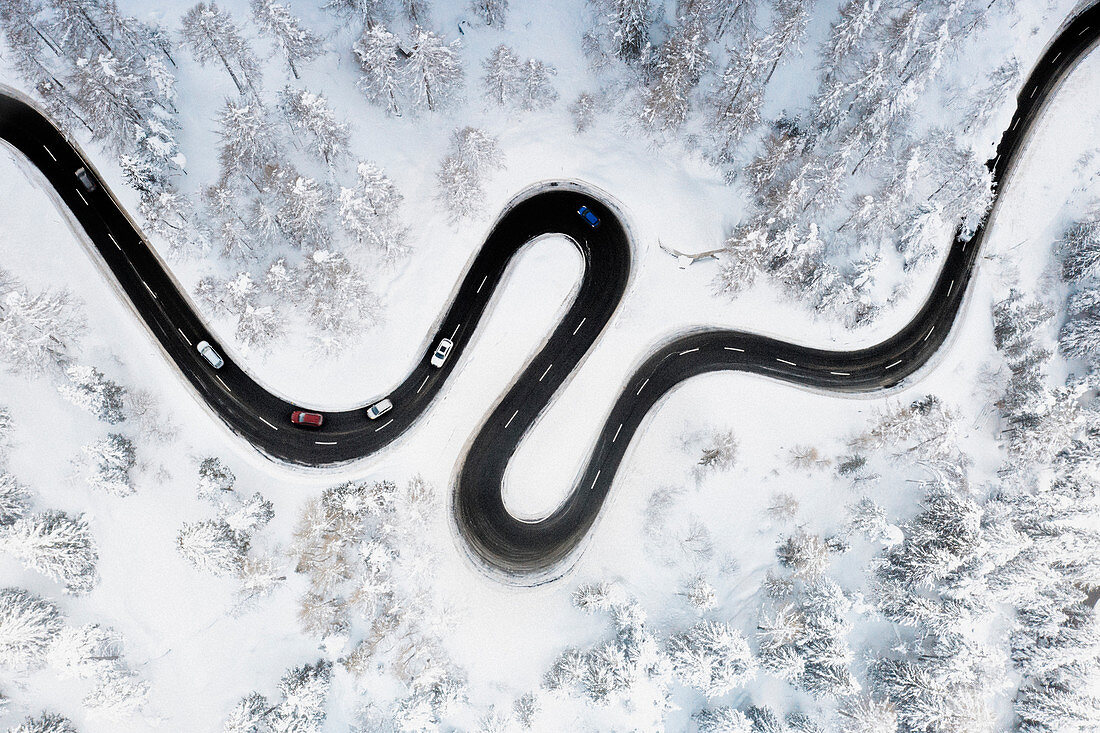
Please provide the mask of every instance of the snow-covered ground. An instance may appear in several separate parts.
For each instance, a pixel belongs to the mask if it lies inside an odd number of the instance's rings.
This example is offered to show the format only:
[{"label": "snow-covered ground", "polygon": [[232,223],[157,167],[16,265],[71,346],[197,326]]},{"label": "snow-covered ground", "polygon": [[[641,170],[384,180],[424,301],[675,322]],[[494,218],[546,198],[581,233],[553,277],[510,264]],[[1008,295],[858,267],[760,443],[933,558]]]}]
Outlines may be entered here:
[{"label": "snow-covered ground", "polygon": [[[536,689],[565,647],[587,648],[608,637],[607,624],[572,607],[569,594],[583,582],[617,581],[648,611],[650,625],[664,632],[683,629],[699,617],[677,594],[694,574],[703,574],[717,588],[717,617],[752,638],[759,618],[761,586],[781,538],[796,528],[826,536],[844,529],[844,507],[862,496],[831,469],[791,467],[791,450],[811,445],[832,462],[847,453],[846,441],[884,411],[933,393],[959,411],[972,484],[991,482],[1002,459],[992,392],[982,387],[984,366],[996,359],[989,306],[1014,287],[1061,302],[1061,286],[1051,274],[1051,243],[1087,206],[1096,183],[1100,113],[1091,107],[1090,91],[1100,88],[1100,60],[1094,52],[1065,82],[1008,183],[965,309],[948,345],[919,380],[887,395],[840,399],[745,375],[711,375],[686,382],[655,410],[634,443],[585,550],[566,578],[532,589],[501,585],[470,563],[451,523],[448,502],[452,476],[468,438],[568,307],[582,264],[573,247],[559,238],[540,239],[519,256],[443,396],[419,425],[389,450],[336,472],[310,472],[269,463],[220,426],[184,385],[30,172],[8,155],[0,156],[0,264],[33,291],[65,287],[80,301],[88,324],[76,361],[96,366],[117,382],[154,393],[179,436],[159,443],[128,423],[110,428],[60,397],[54,378],[0,374],[0,406],[9,408],[16,431],[6,468],[31,488],[35,507],[87,513],[99,551],[99,584],[88,596],[66,596],[60,586],[0,553],[0,579],[56,601],[73,625],[101,622],[122,632],[128,662],[151,687],[142,712],[120,718],[95,717],[81,705],[88,681],[60,679],[54,669],[0,673],[0,691],[12,701],[0,722],[11,725],[46,708],[71,718],[81,731],[217,731],[237,700],[253,689],[273,697],[284,670],[324,657],[341,658],[299,628],[298,604],[308,585],[287,556],[303,507],[326,487],[351,479],[407,481],[419,473],[438,495],[421,551],[432,566],[430,594],[414,601],[436,610],[445,651],[468,678],[470,707],[454,723],[473,730],[491,707],[506,714],[515,698]],[[513,3],[505,30],[475,28],[462,37],[470,100],[446,115],[393,119],[360,99],[348,46],[355,35],[303,1],[293,5],[309,26],[328,31],[329,54],[303,69],[301,86],[326,93],[340,117],[351,121],[353,157],[379,162],[401,189],[414,252],[396,265],[361,262],[384,307],[384,319],[336,356],[317,358],[306,334],[291,334],[267,352],[232,347],[258,379],[304,405],[332,408],[365,403],[399,381],[426,347],[425,339],[500,207],[520,189],[548,178],[574,178],[601,187],[620,202],[636,241],[637,267],[621,308],[590,355],[527,437],[508,470],[505,502],[517,517],[544,517],[563,499],[626,376],[658,343],[686,327],[715,324],[836,349],[868,344],[893,331],[916,311],[936,271],[923,270],[902,302],[868,328],[853,330],[809,312],[762,283],[731,302],[710,294],[716,265],[702,262],[682,272],[659,244],[691,252],[716,248],[744,212],[744,201],[702,159],[675,146],[641,143],[612,115],[576,135],[565,106],[592,82],[580,49],[584,2],[534,4]],[[231,614],[238,580],[200,573],[176,552],[181,524],[211,518],[215,510],[195,496],[199,459],[219,455],[236,475],[238,493],[260,492],[274,504],[275,518],[253,537],[253,549],[280,558],[288,582],[238,615]],[[470,123],[498,134],[507,167],[488,182],[482,212],[454,227],[435,198],[435,171],[453,129]],[[501,42],[556,65],[560,101],[548,110],[510,118],[484,106],[477,91],[480,61]],[[215,68],[201,68],[179,51],[180,145],[188,157],[187,179],[207,184],[217,176],[215,111],[233,83]],[[81,447],[115,430],[131,434],[138,446],[135,495],[115,497],[89,487],[82,477]],[[706,705],[753,703],[814,710],[813,698],[763,674],[744,688],[710,701],[697,691],[677,687],[664,729],[688,729],[690,714]],[[547,695],[536,730],[653,728],[644,712],[616,705],[577,707]],[[404,693],[396,677],[359,684],[337,666],[324,731],[347,731],[371,700],[383,708]],[[878,466],[883,475],[865,489],[896,524],[912,515],[921,498],[920,474]],[[696,477],[696,447],[680,448],[684,437],[707,427],[730,428],[739,440],[735,467]],[[1070,3],[1056,3],[1005,27],[1024,66],[1050,37]],[[830,573],[845,589],[859,589],[876,546],[857,543]],[[231,274],[231,264],[211,258],[171,262],[176,277],[189,289],[206,273]],[[136,211],[137,201],[112,160],[91,142],[81,141],[124,202]],[[672,487],[675,506],[661,519],[660,539],[644,528],[654,491]],[[774,84],[796,100],[808,94],[795,62],[778,71]],[[432,18],[450,37],[466,4],[439,2]],[[799,508],[784,521],[766,511],[777,493],[791,494]],[[710,552],[689,554],[679,540],[692,527],[702,527]],[[188,4],[180,1],[152,10],[171,29]],[[824,2],[810,32],[820,39],[833,15]],[[233,323],[210,318],[223,343],[234,344]],[[1006,701],[998,697],[997,729],[1012,721]],[[248,17],[247,2],[224,3],[239,21]],[[989,44],[972,50],[974,60],[1000,53]],[[142,2],[119,3],[136,16],[150,12]],[[856,629],[851,644],[859,650],[872,632]],[[20,80],[8,69],[1,80],[18,88]],[[283,78],[271,63],[269,87]],[[967,59],[950,66],[961,78]]]}]

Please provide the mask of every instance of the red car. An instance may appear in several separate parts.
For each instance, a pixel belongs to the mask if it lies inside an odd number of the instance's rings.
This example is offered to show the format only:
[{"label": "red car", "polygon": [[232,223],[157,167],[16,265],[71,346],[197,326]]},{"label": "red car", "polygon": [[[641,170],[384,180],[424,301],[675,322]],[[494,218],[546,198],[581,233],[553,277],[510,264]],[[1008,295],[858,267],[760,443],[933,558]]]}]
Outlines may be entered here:
[{"label": "red car", "polygon": [[320,428],[323,423],[323,414],[295,410],[291,414],[290,419],[293,424],[308,427]]}]

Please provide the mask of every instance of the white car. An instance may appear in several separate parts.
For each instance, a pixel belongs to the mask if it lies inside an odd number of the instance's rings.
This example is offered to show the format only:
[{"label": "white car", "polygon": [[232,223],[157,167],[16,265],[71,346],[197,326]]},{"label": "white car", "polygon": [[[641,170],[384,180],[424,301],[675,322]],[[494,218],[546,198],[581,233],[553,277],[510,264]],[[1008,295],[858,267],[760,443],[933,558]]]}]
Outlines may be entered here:
[{"label": "white car", "polygon": [[453,342],[449,339],[445,338],[441,340],[431,358],[431,364],[435,367],[442,367],[446,361],[453,346]]},{"label": "white car", "polygon": [[393,404],[391,400],[387,398],[384,398],[367,409],[367,415],[369,419],[374,420],[378,418],[393,408]]},{"label": "white car", "polygon": [[214,369],[219,369],[225,364],[222,358],[206,340],[198,342],[196,346],[197,351],[207,360]]},{"label": "white car", "polygon": [[76,170],[75,175],[86,192],[92,192],[96,187],[94,182],[85,168],[81,167]]}]

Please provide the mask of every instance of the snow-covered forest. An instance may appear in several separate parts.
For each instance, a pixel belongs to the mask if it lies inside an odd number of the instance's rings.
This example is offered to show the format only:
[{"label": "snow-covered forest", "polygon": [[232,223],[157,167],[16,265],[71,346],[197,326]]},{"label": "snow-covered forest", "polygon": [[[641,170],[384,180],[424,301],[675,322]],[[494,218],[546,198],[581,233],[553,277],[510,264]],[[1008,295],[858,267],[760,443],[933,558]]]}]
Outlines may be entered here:
[{"label": "snow-covered forest", "polygon": [[[478,570],[451,524],[451,483],[470,434],[553,327],[574,291],[581,257],[560,238],[537,241],[521,254],[430,417],[377,457],[318,472],[270,463],[215,421],[151,339],[37,174],[12,153],[0,163],[0,729],[29,733],[166,730],[243,732],[669,730],[740,733],[1026,731],[1100,730],[1100,309],[1100,113],[1089,106],[1100,81],[1095,53],[1069,74],[1005,186],[960,320],[941,354],[902,388],[860,400],[804,391],[758,377],[720,373],[690,380],[657,407],[634,443],[584,552],[561,580],[531,589],[504,585]],[[624,380],[658,341],[700,324],[745,329],[824,348],[861,348],[893,332],[920,308],[957,229],[965,236],[987,217],[994,192],[986,165],[1031,65],[1077,5],[1070,0],[311,0],[0,0],[0,82],[35,100],[88,155],[233,357],[270,389],[324,410],[362,403],[403,379],[497,214],[520,190],[545,179],[580,178],[616,199],[631,228],[637,271],[609,328],[522,445],[506,476],[505,503],[518,517],[544,517],[562,501]],[[683,272],[665,250],[718,253]]]}]

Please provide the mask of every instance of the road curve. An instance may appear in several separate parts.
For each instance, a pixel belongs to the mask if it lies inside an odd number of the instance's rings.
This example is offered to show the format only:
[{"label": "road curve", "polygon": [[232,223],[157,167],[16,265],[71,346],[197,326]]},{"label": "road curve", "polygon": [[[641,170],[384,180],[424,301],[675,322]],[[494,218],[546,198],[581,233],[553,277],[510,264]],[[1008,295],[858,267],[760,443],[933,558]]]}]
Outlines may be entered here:
[{"label": "road curve", "polygon": [[[453,507],[456,524],[475,557],[498,576],[525,585],[558,577],[595,522],[632,437],[651,408],[676,385],[693,376],[713,371],[745,371],[816,388],[845,393],[868,392],[896,385],[927,362],[945,340],[960,309],[985,233],[984,225],[968,241],[956,237],[929,298],[909,324],[880,344],[856,351],[825,351],[743,332],[719,329],[694,330],[660,347],[637,368],[610,411],[572,493],[552,515],[535,523],[518,520],[507,512],[501,495],[505,470],[523,436],[603,331],[623,296],[631,269],[631,248],[626,230],[611,208],[579,184],[558,181],[513,203],[500,217],[470,265],[428,344],[452,338],[455,350],[442,369],[432,368],[427,350],[405,380],[388,393],[396,408],[375,422],[367,420],[361,408],[325,414],[325,427],[312,432],[290,426],[287,415],[297,406],[263,388],[227,355],[148,243],[78,149],[39,110],[14,94],[0,94],[0,138],[19,152],[42,173],[80,225],[153,335],[209,407],[233,430],[270,458],[306,466],[332,465],[369,455],[401,436],[428,407],[458,363],[512,257],[531,239],[546,234],[565,234],[581,252],[585,265],[577,297],[546,343],[489,414],[467,448],[456,478]],[[989,165],[996,186],[1010,169],[1035,118],[1064,75],[1100,36],[1100,5],[1092,5],[1067,22],[1035,66],[1018,97],[1017,109]],[[221,370],[213,370],[193,348],[200,339],[210,341],[227,359]],[[82,166],[91,172],[98,185],[90,192],[83,189],[73,173]],[[589,228],[575,212],[585,204],[602,219],[599,228]]]}]

